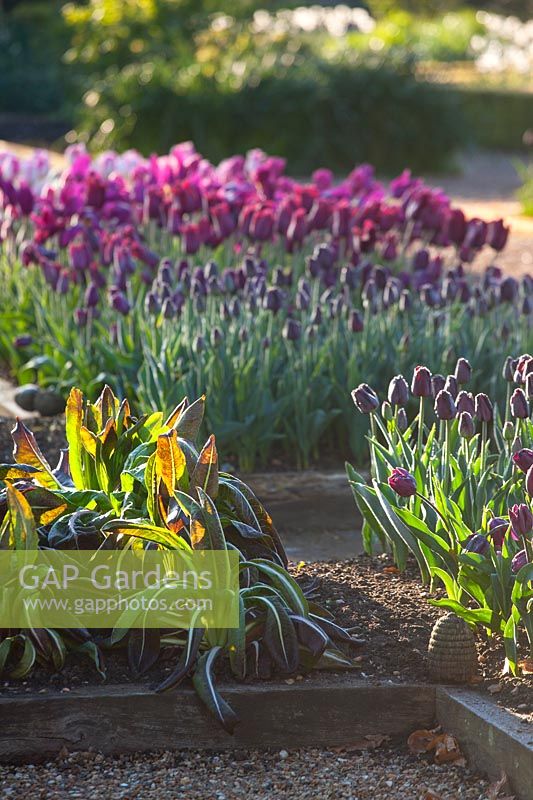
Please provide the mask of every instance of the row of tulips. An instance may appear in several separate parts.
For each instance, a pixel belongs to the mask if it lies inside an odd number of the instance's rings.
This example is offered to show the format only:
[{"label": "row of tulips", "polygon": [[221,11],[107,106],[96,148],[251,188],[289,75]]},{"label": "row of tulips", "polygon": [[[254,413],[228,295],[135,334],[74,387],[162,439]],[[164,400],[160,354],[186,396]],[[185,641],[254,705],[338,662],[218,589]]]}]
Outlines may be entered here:
[{"label": "row of tulips", "polygon": [[[390,549],[399,568],[404,569],[409,555],[416,559],[423,582],[433,587],[441,584],[446,596],[429,602],[454,611],[472,625],[486,629],[489,633],[503,638],[507,668],[517,674],[526,660],[533,658],[533,419],[533,358],[526,354],[517,359],[507,358],[502,372],[507,389],[503,414],[486,394],[467,391],[473,376],[468,360],[460,358],[452,375],[433,375],[426,366],[416,366],[410,386],[401,374],[390,381],[387,399],[381,404],[376,392],[364,383],[351,393],[358,410],[370,417],[371,478],[369,484],[348,464],[348,473],[355,499],[364,520],[363,540],[368,553],[377,547]],[[410,422],[408,411],[414,405],[417,409]]]}]

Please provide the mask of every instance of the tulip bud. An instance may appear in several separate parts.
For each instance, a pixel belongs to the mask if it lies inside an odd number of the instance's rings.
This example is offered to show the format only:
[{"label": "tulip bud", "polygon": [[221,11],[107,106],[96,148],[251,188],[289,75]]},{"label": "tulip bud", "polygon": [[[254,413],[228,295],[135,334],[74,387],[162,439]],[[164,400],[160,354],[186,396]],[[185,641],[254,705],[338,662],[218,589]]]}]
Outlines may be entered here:
[{"label": "tulip bud", "polygon": [[349,318],[349,328],[352,333],[358,333],[363,331],[364,325],[362,317],[360,313],[357,309],[353,309],[350,313]]},{"label": "tulip bud", "polygon": [[387,421],[391,421],[394,417],[391,405],[388,401],[383,401],[381,408],[381,414],[383,418]]},{"label": "tulip bud", "polygon": [[533,399],[533,374],[529,373],[526,377],[525,384],[525,395],[529,400]]},{"label": "tulip bud", "polygon": [[512,417],[520,419],[526,419],[529,415],[528,403],[525,394],[521,388],[516,388],[510,399],[510,406]]},{"label": "tulip bud", "polygon": [[435,398],[445,387],[446,382],[444,376],[440,374],[436,374],[431,377],[432,389],[432,394]]},{"label": "tulip bud", "polygon": [[33,337],[30,335],[22,335],[15,338],[13,342],[14,347],[18,349],[24,348],[30,345],[33,341]]},{"label": "tulip bud", "polygon": [[511,564],[511,568],[513,573],[517,573],[528,563],[528,559],[527,554],[525,548],[516,554],[513,558]]},{"label": "tulip bud", "polygon": [[401,375],[397,375],[390,381],[388,389],[388,400],[390,404],[397,406],[404,406],[407,404],[409,397],[409,389],[406,379]]},{"label": "tulip bud", "polygon": [[175,306],[171,298],[167,297],[164,301],[162,307],[162,314],[163,318],[168,320],[175,319],[177,311]]},{"label": "tulip bud", "polygon": [[497,517],[495,517],[490,520],[488,525],[489,535],[493,542],[494,546],[497,550],[501,550],[505,536],[509,528],[509,521],[505,519]]},{"label": "tulip bud", "polygon": [[249,334],[247,329],[244,325],[240,327],[239,332],[239,339],[242,343],[246,343],[247,342],[249,338]]},{"label": "tulip bud", "polygon": [[198,335],[193,341],[192,349],[195,354],[200,354],[205,348],[205,341],[202,336]]},{"label": "tulip bud", "polygon": [[379,407],[379,400],[376,394],[372,388],[366,384],[361,384],[350,393],[357,408],[360,412],[365,414],[374,412]]},{"label": "tulip bud", "polygon": [[456,406],[452,394],[444,388],[438,394],[435,400],[434,407],[436,416],[441,420],[450,420],[454,418],[456,414]]},{"label": "tulip bud", "polygon": [[289,341],[295,341],[299,339],[301,335],[301,327],[300,323],[293,319],[289,318],[286,322],[283,329],[282,334],[285,339]]},{"label": "tulip bud", "polygon": [[490,544],[487,538],[480,533],[470,535],[463,544],[463,548],[465,552],[470,552],[483,555],[490,551]]},{"label": "tulip bud", "polygon": [[224,338],[222,332],[219,327],[214,327],[211,332],[210,337],[212,346],[217,347],[221,344]]},{"label": "tulip bud", "polygon": [[475,407],[474,398],[472,394],[463,390],[457,396],[456,400],[456,404],[458,412],[467,412],[473,417],[475,413]]},{"label": "tulip bud", "polygon": [[388,479],[389,486],[401,497],[408,497],[416,494],[417,490],[416,480],[408,471],[402,468],[394,468]]},{"label": "tulip bud", "polygon": [[397,418],[396,416],[397,427],[400,432],[405,432],[408,427],[408,421],[406,412],[404,408],[400,407],[397,411]]},{"label": "tulip bud", "polygon": [[516,366],[514,360],[511,356],[508,356],[505,361],[502,373],[503,378],[508,382],[513,382],[515,367]]},{"label": "tulip bud", "polygon": [[490,400],[487,395],[483,393],[478,393],[475,398],[475,414],[478,419],[483,422],[488,422],[492,420],[493,416],[493,408]]},{"label": "tulip bud", "polygon": [[458,391],[458,384],[456,378],[452,375],[448,375],[446,379],[444,389],[450,393],[454,399],[457,397]]},{"label": "tulip bud", "polygon": [[522,448],[513,454],[512,459],[513,462],[522,472],[527,473],[530,467],[533,466],[533,450],[528,448]]},{"label": "tulip bud", "polygon": [[432,395],[431,374],[428,368],[424,366],[415,367],[412,381],[411,390],[414,397],[429,397]]},{"label": "tulip bud", "polygon": [[263,302],[263,307],[268,310],[272,311],[273,313],[277,313],[281,309],[282,303],[282,295],[281,291],[277,288],[269,288],[266,293]]},{"label": "tulip bud", "polygon": [[511,421],[507,421],[503,426],[502,433],[504,440],[508,442],[512,442],[514,435],[514,426]]},{"label": "tulip bud", "polygon": [[75,322],[78,327],[83,327],[87,324],[88,318],[88,310],[84,308],[76,308],[74,312],[74,318]]},{"label": "tulip bud", "polygon": [[412,305],[412,299],[410,294],[408,290],[403,290],[400,295],[398,306],[401,313],[405,312],[411,309]]},{"label": "tulip bud", "polygon": [[459,417],[459,422],[458,429],[460,436],[468,440],[474,436],[475,430],[474,422],[471,414],[467,411],[462,411]]},{"label": "tulip bud", "polygon": [[517,435],[513,441],[512,443],[511,450],[513,454],[515,454],[520,451],[523,447],[522,442],[520,436]]},{"label": "tulip bud", "polygon": [[[509,510],[509,516],[512,528],[515,534],[523,537],[529,534],[533,529],[533,514],[530,509],[524,502],[520,504],[514,504]],[[533,476],[533,473],[530,467],[526,481],[528,477]]]},{"label": "tulip bud", "polygon": [[456,365],[455,372],[455,379],[459,385],[464,385],[470,382],[472,372],[470,363],[464,358],[459,358]]}]

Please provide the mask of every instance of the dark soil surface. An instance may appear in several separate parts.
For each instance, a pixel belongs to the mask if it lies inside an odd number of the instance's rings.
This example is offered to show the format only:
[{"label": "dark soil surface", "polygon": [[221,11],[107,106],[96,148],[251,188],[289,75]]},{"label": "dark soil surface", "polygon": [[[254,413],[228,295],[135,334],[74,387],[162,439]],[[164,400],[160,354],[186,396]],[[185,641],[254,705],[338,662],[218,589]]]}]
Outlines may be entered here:
[{"label": "dark soil surface", "polygon": [[[30,429],[34,435],[41,450],[51,465],[55,467],[59,457],[60,449],[66,447],[66,442],[64,432],[64,416],[59,416],[50,418],[43,418],[37,417],[24,421],[25,426]],[[0,463],[11,463],[13,459],[13,444],[11,436],[11,431],[15,424],[15,420],[11,418],[0,417]]]},{"label": "dark soil surface", "polygon": [[[394,572],[391,561],[386,557],[370,558],[362,556],[355,559],[338,562],[317,562],[293,567],[292,571],[304,587],[314,580],[317,586],[315,599],[333,614],[336,622],[350,629],[353,636],[365,639],[365,645],[350,649],[356,668],[351,674],[373,683],[392,682],[425,682],[429,680],[426,670],[425,657],[432,626],[442,612],[428,604],[429,593],[421,587],[416,569],[410,568],[401,575]],[[479,679],[471,687],[489,694],[501,705],[523,715],[525,720],[533,721],[533,675],[518,679],[502,675],[504,655],[501,647],[488,642],[486,638],[478,635],[478,650],[480,665]],[[62,673],[52,674],[38,666],[29,678],[22,682],[5,682],[0,689],[3,694],[31,692],[67,691],[103,682],[91,661],[78,659],[71,655]],[[133,680],[154,688],[170,672],[178,655],[167,649],[164,658],[147,675],[133,679],[129,670],[125,651],[118,650],[106,655],[107,683],[127,683]],[[312,673],[313,679],[335,682],[338,672]],[[306,680],[305,676],[298,675],[296,680]],[[295,677],[285,679],[292,683]],[[228,674],[219,677],[230,679]]]}]

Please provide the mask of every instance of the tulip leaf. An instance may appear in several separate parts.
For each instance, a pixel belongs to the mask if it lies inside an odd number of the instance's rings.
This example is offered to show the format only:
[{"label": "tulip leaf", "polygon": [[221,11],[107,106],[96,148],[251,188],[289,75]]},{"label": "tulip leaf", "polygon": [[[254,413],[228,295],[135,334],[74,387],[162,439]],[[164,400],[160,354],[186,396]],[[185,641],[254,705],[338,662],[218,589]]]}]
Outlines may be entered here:
[{"label": "tulip leaf", "polygon": [[35,521],[30,505],[22,493],[12,485],[7,485],[7,499],[10,516],[10,527],[14,546],[16,550],[38,550],[38,538]]}]

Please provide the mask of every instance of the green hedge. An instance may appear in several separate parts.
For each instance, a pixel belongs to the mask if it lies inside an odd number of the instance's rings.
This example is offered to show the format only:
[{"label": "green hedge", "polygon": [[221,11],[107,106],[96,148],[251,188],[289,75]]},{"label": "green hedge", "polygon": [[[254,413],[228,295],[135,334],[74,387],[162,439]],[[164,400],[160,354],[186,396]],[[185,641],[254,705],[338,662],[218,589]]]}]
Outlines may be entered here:
[{"label": "green hedge", "polygon": [[524,131],[533,127],[533,93],[511,91],[471,89],[467,88],[461,89],[456,88],[444,90],[451,95],[460,107],[469,137],[477,145],[490,149],[518,150],[524,147],[523,140]]},{"label": "green hedge", "polygon": [[[458,103],[452,95],[435,91],[430,85],[416,81],[411,74],[384,67],[322,65],[306,72],[298,69],[283,78],[265,77],[255,86],[247,86],[237,92],[225,91],[212,82],[203,81],[197,86],[180,89],[163,64],[155,68],[148,83],[141,86],[139,71],[130,68],[108,78],[105,83],[95,87],[99,95],[98,103],[85,111],[79,123],[96,148],[133,146],[145,153],[163,151],[179,140],[192,139],[201,152],[215,160],[256,146],[288,158],[292,171],[306,174],[320,164],[344,171],[358,161],[367,160],[386,171],[397,171],[407,164],[418,170],[446,168],[454,151],[464,141],[464,128]],[[107,124],[101,133],[102,122],[113,119],[114,128]]]}]

